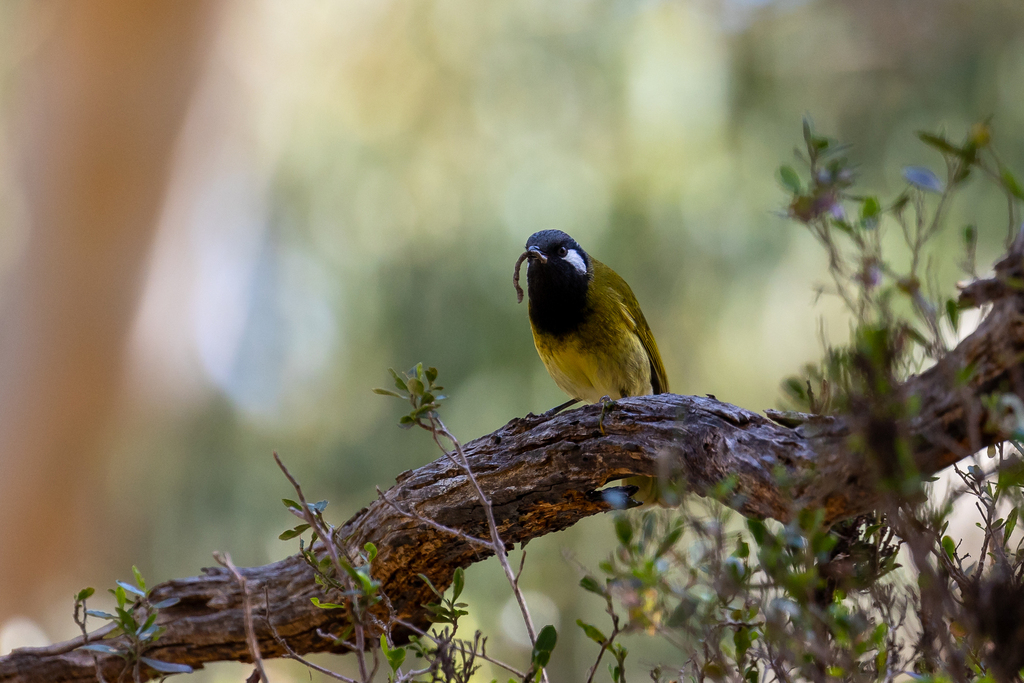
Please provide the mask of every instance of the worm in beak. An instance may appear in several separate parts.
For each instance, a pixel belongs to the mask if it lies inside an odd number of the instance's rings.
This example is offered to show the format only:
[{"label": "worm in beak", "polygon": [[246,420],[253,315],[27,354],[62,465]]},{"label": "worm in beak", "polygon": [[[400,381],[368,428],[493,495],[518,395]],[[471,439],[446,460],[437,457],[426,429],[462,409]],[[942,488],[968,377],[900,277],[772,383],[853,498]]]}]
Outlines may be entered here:
[{"label": "worm in beak", "polygon": [[516,262],[514,270],[513,283],[517,293],[517,303],[521,303],[524,297],[524,293],[519,283],[519,277],[521,264],[529,258],[534,258],[543,263],[547,263],[547,256],[543,254],[538,246],[532,246],[521,255]]}]

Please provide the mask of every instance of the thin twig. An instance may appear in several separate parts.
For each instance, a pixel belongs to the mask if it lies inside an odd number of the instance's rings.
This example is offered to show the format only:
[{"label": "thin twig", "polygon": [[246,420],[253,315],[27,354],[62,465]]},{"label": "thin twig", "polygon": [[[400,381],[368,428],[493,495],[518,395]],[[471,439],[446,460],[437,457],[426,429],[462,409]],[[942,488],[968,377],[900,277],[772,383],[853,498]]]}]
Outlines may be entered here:
[{"label": "thin twig", "polygon": [[[493,548],[519,606],[527,629],[531,644],[535,644],[537,639],[536,630],[524,596],[519,586],[517,578],[510,565],[504,543],[498,530],[491,501],[483,491],[473,472],[460,442],[453,436],[435,413],[430,415],[433,439],[455,464],[463,469],[477,494],[483,508],[491,536]],[[438,434],[442,435],[450,441],[459,457],[456,460],[440,442]],[[547,681],[546,672],[542,672],[543,681]]]},{"label": "thin twig", "polygon": [[[525,673],[504,662],[479,651],[473,653],[480,658],[504,669],[513,675],[521,678],[525,676]],[[414,624],[405,620],[400,619],[396,619],[395,623],[399,624],[420,636],[428,638],[438,645],[441,645],[441,640],[428,631],[421,629]],[[464,647],[461,643],[469,641],[454,641],[450,644],[461,652],[472,652]]]},{"label": "thin twig", "polygon": [[[298,482],[291,474],[275,451],[273,457],[280,468],[295,490],[302,508],[303,517],[320,539],[322,544],[326,547],[333,563],[336,574],[339,579],[345,579],[347,574],[340,560],[334,540],[333,533],[323,528],[317,519],[312,513]],[[357,599],[351,599],[349,602],[353,616],[353,625],[356,638],[356,647],[354,651],[360,671],[361,680],[368,683],[371,679],[366,665],[365,654],[366,645],[364,629],[362,623],[362,613]]]},{"label": "thin twig", "polygon": [[[80,628],[83,634],[80,642],[76,638],[74,647],[67,650],[75,649],[80,646],[90,642],[90,635],[86,628],[86,621],[88,617],[85,613],[86,607],[86,599],[79,601],[76,600],[73,617],[75,622]],[[102,673],[97,654],[94,652],[91,653],[95,668],[98,683],[107,683]],[[100,640],[102,637],[102,633],[97,632],[95,640]],[[115,627],[111,624],[109,628],[103,629],[108,632]],[[82,614],[81,619],[79,616],[81,608]]]},{"label": "thin twig", "polygon": [[311,669],[335,679],[348,683],[358,683],[360,682],[348,677],[316,664],[306,659],[297,653],[280,635],[270,619],[269,609],[269,605],[264,618],[275,640],[286,652],[286,657],[294,660],[302,664]]},{"label": "thin twig", "polygon": [[525,548],[521,548],[521,554],[520,565],[515,577],[517,585],[522,574],[525,567],[526,556],[526,552]]},{"label": "thin twig", "polygon": [[469,543],[483,546],[490,549],[493,543],[470,535],[462,531],[439,523],[432,519],[425,517],[414,510],[406,510],[399,506],[395,501],[390,498],[378,487],[376,487],[378,497],[387,503],[390,507],[403,516],[413,519],[425,524],[445,533],[452,535]]},{"label": "thin twig", "polygon": [[606,595],[607,606],[606,610],[612,619],[613,629],[610,636],[606,638],[602,645],[594,664],[589,671],[586,683],[592,683],[598,667],[605,653],[611,646],[618,635],[621,631],[619,623],[619,618],[614,608],[610,595]]},{"label": "thin twig", "polygon": [[214,552],[213,556],[216,561],[231,572],[242,591],[246,637],[249,650],[254,665],[263,683],[270,683],[264,667],[260,650],[254,627],[251,602],[248,583],[243,575],[234,564],[229,553]]}]

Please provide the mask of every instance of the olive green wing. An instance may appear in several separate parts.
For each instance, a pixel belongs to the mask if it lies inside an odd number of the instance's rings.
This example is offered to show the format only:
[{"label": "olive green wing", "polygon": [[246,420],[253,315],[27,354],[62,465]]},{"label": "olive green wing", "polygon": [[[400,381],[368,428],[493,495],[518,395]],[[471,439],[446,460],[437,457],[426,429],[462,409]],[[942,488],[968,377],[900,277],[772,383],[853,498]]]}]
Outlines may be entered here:
[{"label": "olive green wing", "polygon": [[666,374],[655,339],[645,318],[638,302],[629,285],[613,269],[592,258],[595,276],[599,270],[605,271],[603,278],[610,283],[618,295],[620,310],[629,328],[640,341],[649,359],[652,390],[654,394],[668,393],[670,391]]},{"label": "olive green wing", "polygon": [[[665,393],[669,391],[667,378],[656,342],[637,300],[628,284],[610,268],[594,260],[595,278],[599,271],[603,271],[602,278],[611,284],[616,293],[620,312],[627,326],[641,343],[650,364],[651,385],[653,394]],[[644,506],[656,505],[667,506],[670,502],[663,498],[661,482],[658,477],[634,476],[623,480],[624,485],[637,487],[637,491],[631,497]]]},{"label": "olive green wing", "polygon": [[654,394],[670,393],[670,391],[666,374],[655,339],[641,311],[638,323],[637,333],[647,353],[651,367],[651,374],[652,390]]},{"label": "olive green wing", "polygon": [[623,303],[627,308],[632,307],[635,311],[635,317],[636,323],[634,331],[641,342],[647,354],[650,364],[652,390],[654,394],[668,393],[669,389],[667,377],[655,339],[634,296],[630,293],[629,301]]}]

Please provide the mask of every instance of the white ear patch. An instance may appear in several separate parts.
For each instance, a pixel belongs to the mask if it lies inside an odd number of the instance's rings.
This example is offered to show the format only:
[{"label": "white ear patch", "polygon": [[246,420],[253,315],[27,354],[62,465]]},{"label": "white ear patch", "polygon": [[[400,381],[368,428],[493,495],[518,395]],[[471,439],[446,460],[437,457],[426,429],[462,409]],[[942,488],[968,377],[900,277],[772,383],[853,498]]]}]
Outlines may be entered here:
[{"label": "white ear patch", "polygon": [[566,261],[572,265],[582,274],[586,274],[587,268],[583,259],[575,249],[569,249],[567,253],[563,258]]}]

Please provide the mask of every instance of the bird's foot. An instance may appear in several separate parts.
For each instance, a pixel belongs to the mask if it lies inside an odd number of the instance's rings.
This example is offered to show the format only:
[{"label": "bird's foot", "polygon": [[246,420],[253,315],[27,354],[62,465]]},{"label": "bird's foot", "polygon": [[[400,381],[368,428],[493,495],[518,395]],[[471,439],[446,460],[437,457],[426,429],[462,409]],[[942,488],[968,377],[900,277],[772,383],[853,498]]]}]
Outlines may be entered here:
[{"label": "bird's foot", "polygon": [[600,402],[602,406],[601,414],[599,420],[599,430],[602,436],[606,435],[604,430],[603,423],[606,414],[616,407],[616,402],[606,395],[601,398]]}]

